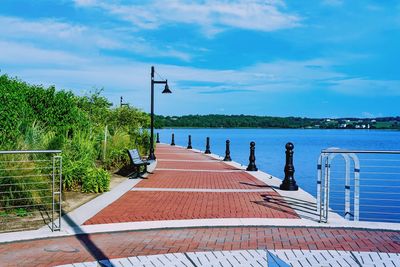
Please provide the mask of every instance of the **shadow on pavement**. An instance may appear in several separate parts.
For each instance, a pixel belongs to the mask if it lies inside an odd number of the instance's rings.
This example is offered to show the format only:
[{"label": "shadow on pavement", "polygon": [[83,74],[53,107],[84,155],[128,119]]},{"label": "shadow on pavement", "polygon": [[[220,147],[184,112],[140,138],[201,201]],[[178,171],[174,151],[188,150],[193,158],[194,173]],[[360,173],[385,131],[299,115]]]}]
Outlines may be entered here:
[{"label": "shadow on pavement", "polygon": [[82,245],[86,250],[87,252],[91,254],[93,258],[97,261],[108,260],[108,258],[100,248],[91,240],[90,235],[83,233],[83,232],[82,228],[78,225],[66,214],[63,214],[63,219],[70,227],[74,228],[74,229],[76,233],[75,237]]},{"label": "shadow on pavement", "polygon": [[278,195],[268,195],[262,194],[263,201],[254,201],[256,204],[282,212],[295,216],[299,216],[302,218],[313,220],[316,220],[318,217],[316,205],[315,203],[291,197],[285,197]]}]

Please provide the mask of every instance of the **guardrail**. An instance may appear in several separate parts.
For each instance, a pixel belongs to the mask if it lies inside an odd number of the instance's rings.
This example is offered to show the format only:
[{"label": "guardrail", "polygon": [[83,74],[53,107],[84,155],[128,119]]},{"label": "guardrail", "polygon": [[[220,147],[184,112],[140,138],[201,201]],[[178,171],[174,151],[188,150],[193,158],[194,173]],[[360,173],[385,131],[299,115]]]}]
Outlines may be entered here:
[{"label": "guardrail", "polygon": [[48,225],[53,232],[61,229],[62,179],[62,157],[60,156],[61,150],[32,150],[30,151],[0,151],[0,232],[4,232],[39,228],[44,225]]},{"label": "guardrail", "polygon": [[[328,222],[328,216],[330,208],[337,213],[342,214],[345,219],[357,221],[373,221],[400,222],[400,151],[364,150],[347,150],[335,148],[329,148],[321,151],[317,167],[317,208],[320,218],[320,222]],[[337,161],[342,158],[344,165]]]}]

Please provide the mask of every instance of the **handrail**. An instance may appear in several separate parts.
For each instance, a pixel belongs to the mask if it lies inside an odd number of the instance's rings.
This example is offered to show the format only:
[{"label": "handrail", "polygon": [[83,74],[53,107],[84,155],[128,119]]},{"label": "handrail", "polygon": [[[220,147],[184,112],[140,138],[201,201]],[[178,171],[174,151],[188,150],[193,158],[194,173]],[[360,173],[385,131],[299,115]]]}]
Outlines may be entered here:
[{"label": "handrail", "polygon": [[[368,157],[360,159],[356,154],[371,154],[390,155],[395,156],[400,154],[400,150],[351,150],[336,148],[322,149],[317,166],[317,208],[320,218],[320,222],[328,222],[328,217],[330,206],[331,193],[339,194],[343,192],[344,196],[336,199],[343,199],[344,203],[335,202],[331,204],[344,210],[344,218],[350,220],[359,221],[361,216],[361,207],[364,214],[369,213],[391,215],[398,215],[400,207],[392,203],[392,199],[385,199],[380,196],[385,195],[400,195],[399,190],[400,186],[392,183],[400,181],[398,177],[400,173],[393,170],[387,172],[386,168],[400,168],[400,165],[393,165],[394,159],[381,156],[380,161],[388,161],[392,164],[376,164],[372,166],[363,165],[363,169],[367,168],[367,171],[361,171],[361,160],[369,161]],[[333,160],[338,156],[342,156],[345,162],[344,174],[343,178],[332,178],[332,173],[342,173],[342,171],[331,171]],[[399,222],[400,216],[395,217],[391,216],[394,222]],[[390,207],[396,207],[396,213],[391,210],[386,209]],[[390,175],[391,179],[386,178],[387,176],[382,177],[382,175]],[[344,186],[344,190],[340,190],[338,186]],[[388,219],[382,216],[375,219]],[[361,195],[367,195],[367,198],[361,198]],[[331,187],[331,180],[336,181]],[[377,168],[371,171],[369,167]],[[379,190],[374,190],[370,188],[376,188]],[[361,219],[365,219],[364,215]],[[378,201],[385,201],[383,203]],[[380,209],[378,211],[374,208]],[[375,198],[370,195],[376,196]]]},{"label": "handrail", "polygon": [[320,151],[322,152],[320,153],[349,153],[366,154],[400,154],[400,150],[355,150],[337,149],[324,149]]},{"label": "handrail", "polygon": [[32,154],[36,153],[55,154],[62,153],[62,150],[21,150],[17,151],[0,151],[0,154]]}]

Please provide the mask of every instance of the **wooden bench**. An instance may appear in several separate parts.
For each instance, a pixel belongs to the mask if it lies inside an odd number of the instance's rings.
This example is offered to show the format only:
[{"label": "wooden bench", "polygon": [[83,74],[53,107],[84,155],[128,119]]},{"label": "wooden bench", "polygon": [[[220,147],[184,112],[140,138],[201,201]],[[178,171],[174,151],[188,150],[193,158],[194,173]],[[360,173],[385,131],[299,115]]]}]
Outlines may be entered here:
[{"label": "wooden bench", "polygon": [[142,166],[144,166],[143,174],[147,172],[147,167],[150,163],[148,161],[144,160],[141,158],[137,149],[131,149],[133,150],[128,150],[128,154],[131,161],[131,164],[135,167],[136,171],[136,176],[134,177],[141,177],[140,168]]}]

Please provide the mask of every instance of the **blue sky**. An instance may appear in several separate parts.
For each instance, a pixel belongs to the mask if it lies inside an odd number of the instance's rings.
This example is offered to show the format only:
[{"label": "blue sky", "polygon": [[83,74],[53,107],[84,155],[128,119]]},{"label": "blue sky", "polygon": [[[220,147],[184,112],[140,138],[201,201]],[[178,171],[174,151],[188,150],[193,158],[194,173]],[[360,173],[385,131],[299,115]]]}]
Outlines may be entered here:
[{"label": "blue sky", "polygon": [[36,84],[55,85],[60,89],[71,90],[82,95],[96,88],[104,88],[104,93],[113,103],[119,103],[119,97],[123,96],[125,101],[149,112],[150,67],[154,65],[161,78],[169,81],[173,94],[161,95],[162,86],[156,86],[156,113],[166,115],[201,114],[247,114],[281,116],[332,117],[367,117],[400,115],[400,1],[343,1],[339,0],[289,1],[274,0],[198,1],[171,0],[167,1],[51,0],[0,0],[0,71]]}]

